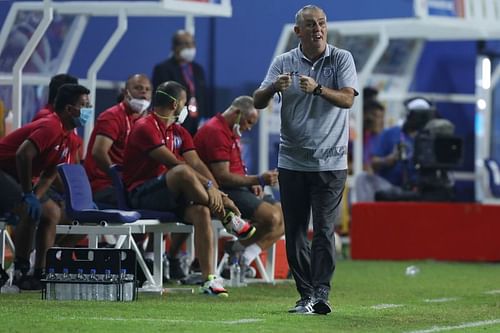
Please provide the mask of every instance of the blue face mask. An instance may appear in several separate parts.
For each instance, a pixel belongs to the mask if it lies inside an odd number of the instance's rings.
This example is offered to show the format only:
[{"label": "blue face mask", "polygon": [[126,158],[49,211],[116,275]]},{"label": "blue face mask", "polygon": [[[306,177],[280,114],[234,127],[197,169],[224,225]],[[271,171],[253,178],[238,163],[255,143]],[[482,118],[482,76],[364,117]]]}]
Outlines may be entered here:
[{"label": "blue face mask", "polygon": [[76,127],[81,127],[85,126],[86,123],[93,113],[94,111],[94,109],[89,107],[84,107],[80,108],[80,116],[78,117],[73,117],[73,122]]}]

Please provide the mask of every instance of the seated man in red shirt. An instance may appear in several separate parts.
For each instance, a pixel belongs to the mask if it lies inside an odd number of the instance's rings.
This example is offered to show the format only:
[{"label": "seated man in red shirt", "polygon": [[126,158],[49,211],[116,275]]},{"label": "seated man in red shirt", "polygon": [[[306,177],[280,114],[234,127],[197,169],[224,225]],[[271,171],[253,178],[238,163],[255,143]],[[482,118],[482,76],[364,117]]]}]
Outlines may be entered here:
[{"label": "seated man in red shirt", "polygon": [[[93,111],[89,106],[89,90],[81,85],[73,84],[66,84],[60,87],[55,102],[55,112],[39,120],[28,124],[16,130],[0,140],[0,188],[2,188],[0,204],[0,213],[13,212],[19,215],[20,221],[16,228],[15,247],[16,247],[15,270],[17,284],[22,284],[29,278],[27,274],[30,267],[29,258],[35,229],[41,214],[40,198],[44,195],[56,177],[56,166],[60,163],[66,163],[72,153],[69,138],[74,128],[83,126]],[[32,181],[34,177],[41,177],[34,188]]]},{"label": "seated man in red shirt", "polygon": [[185,88],[177,82],[169,81],[161,84],[155,92],[154,99],[154,107],[151,113],[137,121],[132,129],[125,151],[123,170],[124,181],[130,193],[130,200],[132,207],[136,208],[172,211],[189,223],[193,224],[195,231],[195,247],[198,257],[204,282],[200,291],[206,294],[228,296],[221,282],[214,274],[215,270],[213,266],[214,244],[211,217],[211,212],[224,221],[230,220],[226,227],[242,238],[250,237],[256,230],[240,219],[235,218],[234,211],[239,215],[239,211],[231,200],[218,190],[216,182],[208,169],[198,157],[190,133],[176,122],[182,123],[185,118],[187,110],[185,106],[187,97]]},{"label": "seated man in red shirt", "polygon": [[[136,120],[143,115],[150,105],[152,93],[152,86],[148,77],[143,74],[134,74],[127,79],[123,93],[123,99],[117,104],[102,112],[97,119],[89,141],[88,150],[84,165],[91,184],[94,200],[98,205],[102,204],[112,207],[117,205],[111,178],[108,173],[112,164],[123,165],[123,159],[126,143],[132,127]],[[171,238],[171,243],[168,256],[169,264],[169,278],[179,280],[185,277],[180,261],[177,255],[188,234],[182,234],[172,233]],[[152,259],[152,250],[146,248],[145,259]],[[152,246],[153,242],[149,241],[147,246]]]},{"label": "seated man in red shirt", "polygon": [[[45,259],[47,250],[54,245],[56,234],[56,225],[63,222],[70,223],[65,219],[64,210],[64,200],[61,195],[62,185],[56,176],[55,181],[40,200],[42,206],[40,221],[36,231],[36,239],[35,244],[36,252],[33,278],[24,280],[19,286],[20,289],[35,290],[42,290],[42,284],[40,283],[45,265]],[[78,79],[72,75],[66,74],[57,74],[51,78],[49,85],[48,97],[47,104],[37,112],[32,121],[36,121],[45,117],[49,116],[55,112],[54,103],[59,88],[65,84],[78,84]],[[83,141],[74,128],[68,135],[69,142],[68,144],[70,153],[67,157],[66,163],[80,163]],[[66,243],[59,244],[63,246],[72,245],[81,237],[69,236],[64,238]],[[35,178],[32,182],[37,183],[38,179]]]},{"label": "seated man in red shirt", "polygon": [[230,107],[221,114],[214,116],[199,129],[194,139],[195,145],[202,159],[208,166],[223,190],[234,201],[241,211],[243,218],[250,219],[257,227],[258,231],[252,238],[231,244],[227,249],[228,253],[242,252],[240,258],[240,264],[244,269],[259,255],[261,251],[268,248],[284,235],[284,225],[281,205],[270,196],[264,194],[263,189],[265,185],[275,185],[277,181],[278,171],[267,171],[259,175],[247,175],[246,168],[242,159],[240,147],[240,141],[241,131],[248,131],[258,120],[258,111],[254,108],[252,96],[240,96],[233,101]]},{"label": "seated man in red shirt", "polygon": [[111,206],[117,205],[111,178],[109,172],[110,166],[114,164],[123,165],[123,157],[127,140],[134,123],[150,105],[152,87],[149,78],[142,74],[136,74],[129,77],[126,82],[124,93],[124,97],[122,101],[102,112],[97,119],[87,147],[88,152],[84,162],[85,168],[91,184],[94,200],[98,204],[105,204]]}]

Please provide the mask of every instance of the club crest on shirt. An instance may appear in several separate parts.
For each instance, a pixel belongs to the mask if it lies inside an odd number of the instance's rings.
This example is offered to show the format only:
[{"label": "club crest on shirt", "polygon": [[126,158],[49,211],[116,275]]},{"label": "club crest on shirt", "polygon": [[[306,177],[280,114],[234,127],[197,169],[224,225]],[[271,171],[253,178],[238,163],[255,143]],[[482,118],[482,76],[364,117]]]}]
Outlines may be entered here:
[{"label": "club crest on shirt", "polygon": [[326,67],[324,68],[323,69],[323,75],[324,77],[328,77],[332,76],[333,72],[332,68],[330,67]]},{"label": "club crest on shirt", "polygon": [[65,147],[61,153],[60,158],[62,159],[66,159],[66,158],[69,154],[69,148],[67,147]]},{"label": "club crest on shirt", "polygon": [[180,149],[180,148],[182,145],[182,138],[179,136],[175,135],[174,138],[174,149]]}]

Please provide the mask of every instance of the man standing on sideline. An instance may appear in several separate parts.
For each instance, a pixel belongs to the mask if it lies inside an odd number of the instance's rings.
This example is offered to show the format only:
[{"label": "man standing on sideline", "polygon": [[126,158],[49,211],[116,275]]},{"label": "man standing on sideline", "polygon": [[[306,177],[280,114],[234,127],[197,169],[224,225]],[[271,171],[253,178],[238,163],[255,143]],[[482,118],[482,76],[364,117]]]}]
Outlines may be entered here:
[{"label": "man standing on sideline", "polygon": [[190,32],[183,30],[179,30],[172,36],[171,56],[167,59],[154,67],[152,78],[154,92],[160,84],[167,81],[174,81],[178,82],[187,88],[187,100],[188,116],[182,125],[189,131],[193,137],[196,132],[201,118],[210,116],[208,109],[208,104],[206,98],[206,81],[203,67],[194,61],[196,53],[195,41],[193,36]]},{"label": "man standing on sideline", "polygon": [[[254,104],[257,109],[265,108],[275,93],[282,95],[281,119],[281,138],[278,161],[280,191],[285,223],[287,258],[301,298],[289,312],[326,314],[332,311],[329,302],[330,283],[335,269],[334,223],[339,214],[343,190],[347,175],[347,158],[349,109],[353,104],[357,91],[357,77],[353,59],[350,53],[327,43],[327,19],[323,9],[313,5],[308,5],[297,11],[294,30],[300,42],[299,46],[275,58],[261,86],[254,93]],[[314,232],[311,246],[306,238],[311,211]]]},{"label": "man standing on sideline", "polygon": [[250,130],[257,123],[259,114],[253,105],[253,99],[249,96],[238,96],[222,114],[218,114],[206,122],[198,131],[194,139],[195,145],[202,160],[209,166],[210,170],[225,193],[233,200],[240,210],[243,218],[251,220],[257,227],[257,233],[251,239],[231,243],[227,250],[228,254],[235,254],[241,252],[240,263],[244,273],[247,268],[261,252],[271,246],[284,235],[283,222],[283,217],[281,205],[269,195],[264,195],[263,188],[267,185],[274,186],[277,182],[278,174],[276,170],[270,170],[258,175],[248,175],[242,157],[240,146],[240,140],[241,132]]}]

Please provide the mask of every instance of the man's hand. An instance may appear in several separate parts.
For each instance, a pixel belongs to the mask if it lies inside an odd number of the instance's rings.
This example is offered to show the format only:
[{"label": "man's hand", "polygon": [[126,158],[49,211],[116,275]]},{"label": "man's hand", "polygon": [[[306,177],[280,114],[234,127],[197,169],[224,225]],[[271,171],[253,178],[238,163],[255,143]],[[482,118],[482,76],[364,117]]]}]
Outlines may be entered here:
[{"label": "man's hand", "polygon": [[209,198],[208,206],[211,212],[215,215],[221,216],[219,215],[224,215],[224,207],[221,193],[218,189],[213,186],[212,186],[207,189],[207,191]]},{"label": "man's hand", "polygon": [[272,84],[275,90],[275,92],[280,92],[284,91],[288,88],[289,88],[292,83],[291,75],[289,74],[282,74],[280,75],[279,75],[276,81]]},{"label": "man's hand", "polygon": [[262,180],[260,185],[262,186],[266,185],[275,186],[278,182],[278,171],[276,170],[271,170],[264,172],[259,178]]},{"label": "man's hand", "polygon": [[39,200],[33,192],[23,193],[23,197],[22,199],[23,201],[26,205],[28,215],[30,216],[32,220],[36,222],[40,219],[41,211],[41,205]]},{"label": "man's hand", "polygon": [[228,194],[223,193],[222,198],[224,204],[224,208],[231,211],[235,213],[236,215],[241,216],[241,213],[238,208],[235,204],[227,195]]},{"label": "man's hand", "polygon": [[263,187],[259,185],[253,185],[251,188],[251,189],[255,196],[259,197],[258,198],[262,199],[264,195]]},{"label": "man's hand", "polygon": [[305,93],[312,94],[314,90],[318,85],[318,83],[312,78],[304,75],[300,75],[299,78],[299,86],[301,90]]}]

